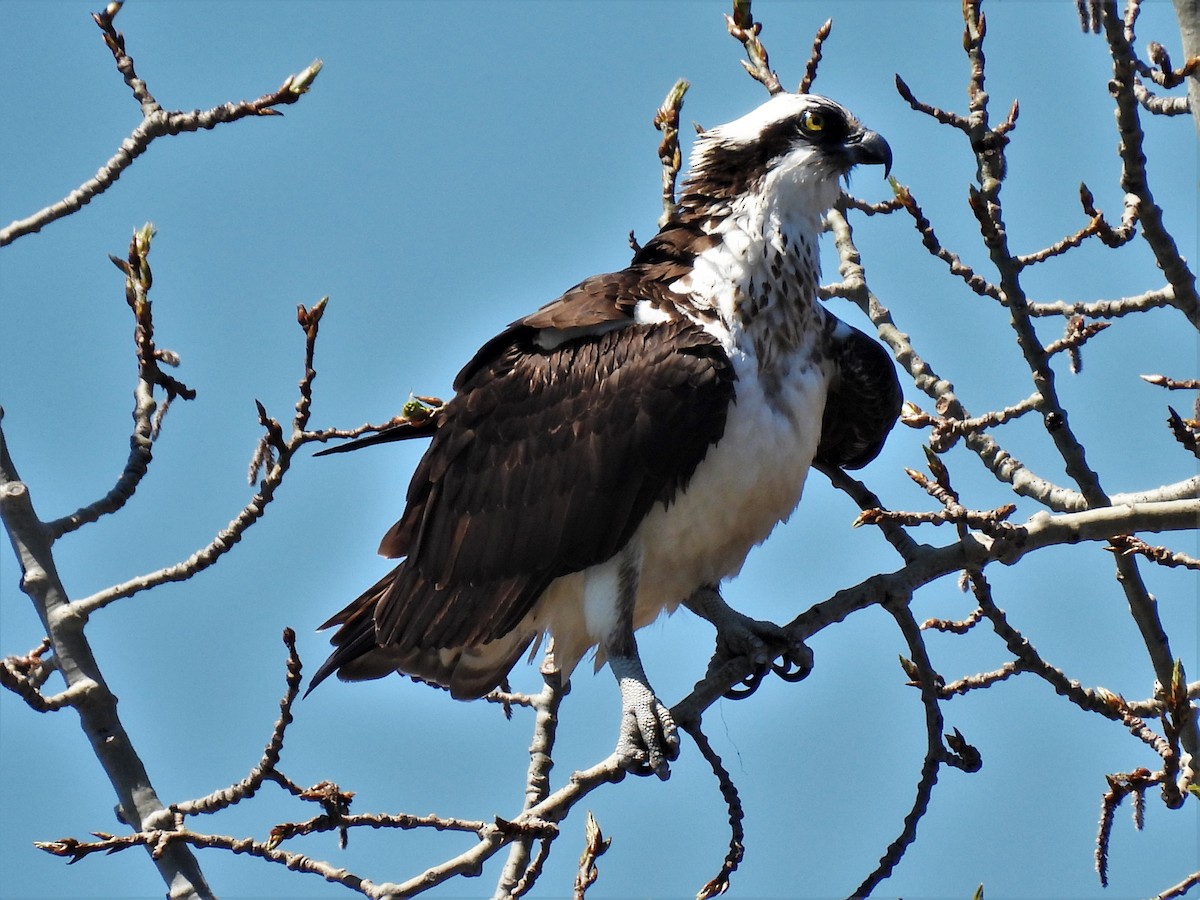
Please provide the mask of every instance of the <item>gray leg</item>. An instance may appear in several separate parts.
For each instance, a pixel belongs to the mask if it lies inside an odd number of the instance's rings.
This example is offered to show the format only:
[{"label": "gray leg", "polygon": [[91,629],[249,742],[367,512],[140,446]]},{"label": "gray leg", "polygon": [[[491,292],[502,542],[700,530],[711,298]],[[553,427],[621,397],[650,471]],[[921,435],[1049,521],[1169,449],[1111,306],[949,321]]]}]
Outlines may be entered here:
[{"label": "gray leg", "polygon": [[635,647],[631,656],[609,656],[609,665],[618,681],[622,700],[621,723],[616,751],[625,759],[632,763],[631,770],[638,774],[653,773],[663,780],[669,777],[668,762],[677,758],[679,751],[679,740],[675,724],[668,709],[659,701],[649,684]]},{"label": "gray leg", "polygon": [[640,555],[636,548],[628,547],[621,552],[616,587],[615,617],[600,645],[617,680],[621,694],[622,710],[617,752],[630,763],[630,770],[640,775],[652,772],[662,779],[669,777],[668,762],[678,757],[679,740],[675,724],[668,709],[658,699],[650,685],[638,654],[632,623],[637,592]]}]

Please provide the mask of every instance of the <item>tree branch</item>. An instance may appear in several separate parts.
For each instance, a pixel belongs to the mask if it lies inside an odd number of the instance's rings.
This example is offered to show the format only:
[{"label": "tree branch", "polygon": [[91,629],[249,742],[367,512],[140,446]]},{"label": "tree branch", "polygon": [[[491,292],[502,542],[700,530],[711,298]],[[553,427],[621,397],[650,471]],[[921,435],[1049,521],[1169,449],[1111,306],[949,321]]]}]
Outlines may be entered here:
[{"label": "tree branch", "polygon": [[[22,590],[29,596],[45,628],[67,688],[67,701],[78,711],[82,728],[116,793],[122,820],[136,831],[167,825],[170,817],[162,805],[118,715],[117,700],[106,684],[84,632],[85,617],[76,610],[59,578],[52,555],[50,533],[35,512],[28,488],[19,478],[0,427],[0,515],[22,569]],[[192,854],[184,845],[172,845],[151,857],[173,898],[207,898],[213,896]]]},{"label": "tree branch", "polygon": [[[1164,225],[1162,209],[1158,206],[1150,189],[1143,146],[1144,136],[1138,112],[1138,102],[1134,92],[1136,55],[1132,47],[1132,24],[1127,38],[1125,23],[1118,12],[1115,0],[1105,0],[1101,8],[1103,25],[1113,62],[1113,78],[1108,85],[1116,104],[1116,115],[1120,140],[1119,149],[1123,170],[1121,182],[1124,190],[1138,197],[1143,234],[1174,293],[1174,305],[1188,317],[1194,327],[1200,328],[1200,297],[1197,293],[1196,278],[1181,255],[1173,238]],[[1194,94],[1196,77],[1193,73],[1189,85],[1189,94]],[[1196,26],[1193,19],[1189,41],[1195,41]]]},{"label": "tree branch", "polygon": [[288,76],[279,88],[252,101],[231,102],[203,111],[164,111],[135,72],[133,60],[126,52],[123,35],[115,31],[113,19],[122,6],[121,2],[110,2],[104,11],[93,16],[123,76],[143,109],[143,120],[121,144],[118,150],[98,172],[61,200],[23,219],[14,221],[0,230],[0,248],[25,235],[38,232],[48,224],[75,212],[111,187],[128,167],[159,137],[201,130],[210,130],[218,125],[251,116],[281,115],[275,107],[295,103],[310,87],[323,65],[319,59],[298,74]]}]

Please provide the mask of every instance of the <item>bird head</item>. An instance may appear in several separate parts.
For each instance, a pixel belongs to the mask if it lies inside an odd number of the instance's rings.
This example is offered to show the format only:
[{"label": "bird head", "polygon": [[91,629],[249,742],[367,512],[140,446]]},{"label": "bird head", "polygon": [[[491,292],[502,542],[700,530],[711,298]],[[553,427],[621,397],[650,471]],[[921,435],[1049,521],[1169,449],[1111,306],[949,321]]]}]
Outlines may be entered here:
[{"label": "bird head", "polygon": [[747,195],[758,195],[767,200],[792,200],[797,192],[804,195],[804,205],[822,214],[837,200],[841,180],[857,165],[875,164],[884,166],[885,177],[890,171],[892,156],[888,143],[877,133],[864,127],[852,113],[836,102],[820,95],[780,92],[743,117],[700,133],[693,148],[685,190],[711,198],[728,200]]}]

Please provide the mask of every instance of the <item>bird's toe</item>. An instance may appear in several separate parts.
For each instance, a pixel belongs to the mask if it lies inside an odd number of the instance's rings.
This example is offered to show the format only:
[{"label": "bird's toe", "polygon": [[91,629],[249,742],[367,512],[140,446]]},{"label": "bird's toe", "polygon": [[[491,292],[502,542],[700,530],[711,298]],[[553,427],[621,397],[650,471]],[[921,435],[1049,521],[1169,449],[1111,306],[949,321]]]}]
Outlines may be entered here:
[{"label": "bird's toe", "polygon": [[677,728],[669,709],[661,703],[644,678],[624,677],[619,679],[622,699],[621,723],[616,751],[625,760],[628,770],[638,774],[654,774],[665,780],[669,775],[669,763],[678,757],[680,744]]}]

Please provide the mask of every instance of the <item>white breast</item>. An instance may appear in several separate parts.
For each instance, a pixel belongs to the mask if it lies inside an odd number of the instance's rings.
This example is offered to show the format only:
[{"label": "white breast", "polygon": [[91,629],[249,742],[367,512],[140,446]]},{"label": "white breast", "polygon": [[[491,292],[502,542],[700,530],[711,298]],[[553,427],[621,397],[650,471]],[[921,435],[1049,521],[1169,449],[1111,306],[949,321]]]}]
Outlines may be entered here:
[{"label": "white breast", "polygon": [[[641,556],[639,587],[633,622],[635,629],[647,625],[665,611],[672,612],[698,588],[737,575],[751,549],[766,539],[777,524],[787,519],[798,504],[817,447],[829,376],[827,365],[798,352],[791,376],[769,393],[765,391],[753,356],[735,356],[737,399],[728,412],[724,435],[707,453],[688,484],[668,507],[656,503],[630,542]],[[545,630],[552,636],[552,662],[568,677],[584,654],[616,623],[613,561],[554,580],[520,629],[528,634]],[[604,598],[597,594],[606,584],[609,589]]]},{"label": "white breast", "polygon": [[737,575],[752,547],[764,541],[778,523],[787,519],[798,504],[817,445],[829,378],[823,366],[811,364],[806,357],[794,360],[798,370],[770,397],[764,390],[752,358],[735,358],[737,401],[729,410],[724,437],[708,451],[685,490],[668,508],[656,504],[634,537],[641,542],[643,561],[635,627],[651,622],[662,609],[672,610],[698,587]]},{"label": "white breast", "polygon": [[[754,198],[737,203],[733,214],[713,229],[723,240],[697,257],[690,273],[670,287],[688,298],[694,309],[714,311],[717,316],[697,316],[697,323],[720,341],[734,366],[736,400],[728,410],[724,435],[708,451],[685,488],[667,507],[656,503],[631,540],[630,551],[640,556],[641,566],[633,625],[638,629],[686,600],[698,588],[737,575],[750,551],[795,510],[818,445],[831,368],[821,346],[828,319],[814,299],[817,280],[816,221]],[[553,638],[553,661],[567,678],[584,653],[616,625],[614,582],[614,561],[554,580],[523,625],[526,633],[547,630]],[[641,302],[635,310],[635,322],[655,321],[663,313]]]}]

